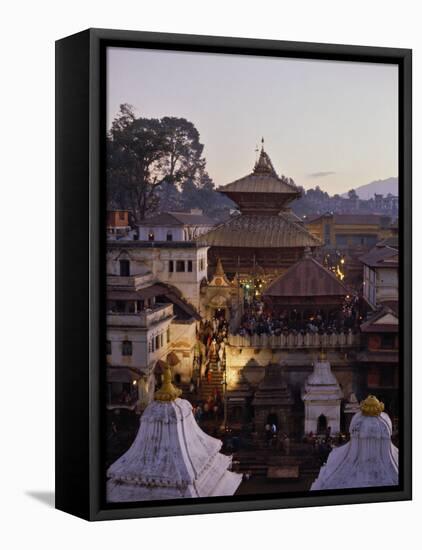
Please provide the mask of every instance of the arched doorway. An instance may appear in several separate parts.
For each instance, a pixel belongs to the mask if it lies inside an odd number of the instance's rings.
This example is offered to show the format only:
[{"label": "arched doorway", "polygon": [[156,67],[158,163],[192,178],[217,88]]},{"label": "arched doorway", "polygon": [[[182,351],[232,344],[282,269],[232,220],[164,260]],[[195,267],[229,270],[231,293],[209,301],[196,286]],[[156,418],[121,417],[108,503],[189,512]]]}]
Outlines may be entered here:
[{"label": "arched doorway", "polygon": [[325,434],[327,431],[327,419],[325,415],[321,414],[318,418],[317,423],[317,434],[320,435]]},{"label": "arched doorway", "polygon": [[278,431],[279,424],[277,415],[275,413],[271,413],[267,415],[267,420],[266,424],[269,424],[270,426],[275,425]]}]

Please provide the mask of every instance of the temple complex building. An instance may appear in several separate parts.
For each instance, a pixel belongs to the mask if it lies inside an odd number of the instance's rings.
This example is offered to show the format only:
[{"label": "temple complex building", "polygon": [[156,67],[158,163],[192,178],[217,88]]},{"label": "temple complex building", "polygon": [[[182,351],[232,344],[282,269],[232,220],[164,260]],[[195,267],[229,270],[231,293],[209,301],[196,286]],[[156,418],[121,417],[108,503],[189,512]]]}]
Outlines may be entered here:
[{"label": "temple complex building", "polygon": [[360,327],[362,342],[361,349],[357,355],[358,367],[359,386],[363,394],[368,393],[375,393],[381,398],[388,408],[392,417],[394,431],[397,427],[399,408],[399,340],[398,336],[399,328],[398,312],[387,306],[383,306],[369,317]]},{"label": "temple complex building", "polygon": [[312,321],[318,313],[328,322],[337,319],[341,313],[344,300],[350,293],[336,276],[311,257],[309,251],[305,251],[304,257],[292,266],[284,273],[267,286],[263,293],[263,298],[271,309],[276,312],[285,311],[290,319],[294,314],[294,319],[307,322]]},{"label": "temple complex building", "polygon": [[107,318],[106,354],[108,390],[107,406],[110,410],[127,409],[139,412],[150,402],[157,382],[159,383],[163,368],[167,363],[171,364],[179,381],[187,383],[191,380],[197,325],[200,318],[195,308],[185,301],[178,290],[157,280],[151,272],[137,275],[121,277],[112,275],[107,277]]},{"label": "temple complex building", "polygon": [[218,258],[215,271],[210,281],[201,287],[201,311],[204,318],[210,320],[213,318],[226,319],[232,328],[237,327],[239,324],[242,311],[244,292],[238,281],[237,275],[230,281],[226,274],[220,258]]},{"label": "temple complex building", "polygon": [[200,235],[210,230],[216,223],[203,213],[202,209],[192,209],[188,212],[161,212],[147,219],[138,225],[138,239],[142,241],[156,242],[157,241],[189,241],[193,240]]},{"label": "temple complex building", "polygon": [[224,186],[219,187],[218,191],[224,194],[237,204],[240,213],[232,216],[228,221],[217,226],[197,239],[197,242],[210,248],[208,255],[208,261],[211,268],[215,268],[218,258],[220,258],[228,275],[232,277],[237,273],[239,277],[246,276],[261,276],[268,280],[281,273],[302,257],[304,249],[308,247],[313,249],[322,245],[321,241],[309,233],[300,220],[290,209],[289,204],[302,194],[292,180],[277,174],[268,155],[263,148],[252,172],[246,176]]},{"label": "temple complex building", "polygon": [[107,239],[114,239],[125,238],[129,235],[131,228],[129,224],[129,211],[125,210],[108,210],[106,216],[106,221]]},{"label": "temple complex building", "polygon": [[371,308],[375,308],[379,305],[385,303],[398,302],[399,255],[399,251],[395,248],[388,246],[376,246],[366,254],[360,257],[360,260],[363,265],[363,296]]},{"label": "temple complex building", "polygon": [[207,247],[193,241],[155,242],[132,240],[123,240],[117,241],[109,240],[107,244],[107,275],[124,277],[137,276],[149,271],[160,281],[175,287],[182,293],[184,299],[199,311],[200,305],[200,295],[201,283],[207,279]]}]

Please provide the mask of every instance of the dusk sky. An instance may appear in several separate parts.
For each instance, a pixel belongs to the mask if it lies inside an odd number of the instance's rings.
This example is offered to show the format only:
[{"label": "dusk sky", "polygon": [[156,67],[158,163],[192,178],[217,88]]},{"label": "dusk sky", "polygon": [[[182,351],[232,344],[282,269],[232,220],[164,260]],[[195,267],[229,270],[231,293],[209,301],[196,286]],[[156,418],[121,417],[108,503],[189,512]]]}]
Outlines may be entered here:
[{"label": "dusk sky", "polygon": [[209,173],[216,185],[226,184],[251,172],[256,158],[256,147],[264,136],[266,149],[277,172],[293,178],[297,184],[309,188],[318,185],[330,194],[341,193],[376,180],[398,175],[398,71],[395,65],[370,64],[211,54],[168,52],[140,49],[108,48],[108,127],[118,112],[121,102],[134,105],[137,116],[160,118],[164,116],[184,117],[194,123],[200,134]]}]

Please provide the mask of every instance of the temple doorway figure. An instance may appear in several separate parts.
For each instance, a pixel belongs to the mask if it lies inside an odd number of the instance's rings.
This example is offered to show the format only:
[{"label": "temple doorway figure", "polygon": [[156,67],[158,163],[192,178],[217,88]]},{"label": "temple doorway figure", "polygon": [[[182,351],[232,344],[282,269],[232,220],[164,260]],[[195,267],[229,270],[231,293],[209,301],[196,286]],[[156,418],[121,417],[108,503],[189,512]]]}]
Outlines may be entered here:
[{"label": "temple doorway figure", "polygon": [[271,413],[267,415],[267,420],[266,424],[268,424],[271,426],[275,426],[278,431],[279,424],[277,415],[275,413]]},{"label": "temple doorway figure", "polygon": [[214,317],[219,320],[225,320],[226,316],[226,310],[223,306],[223,308],[215,308],[214,313]]},{"label": "temple doorway figure", "polygon": [[317,433],[318,435],[322,435],[326,433],[327,429],[327,419],[325,415],[321,414],[318,418],[317,425]]}]

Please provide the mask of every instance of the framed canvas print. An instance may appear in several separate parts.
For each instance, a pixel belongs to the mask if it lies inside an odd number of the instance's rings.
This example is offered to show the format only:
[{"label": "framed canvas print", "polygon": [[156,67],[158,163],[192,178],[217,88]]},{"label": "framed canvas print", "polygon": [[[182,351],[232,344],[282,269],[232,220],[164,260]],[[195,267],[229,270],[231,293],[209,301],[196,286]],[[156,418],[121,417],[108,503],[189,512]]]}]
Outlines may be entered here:
[{"label": "framed canvas print", "polygon": [[402,500],[411,499],[411,50],[91,29],[56,42],[57,317],[56,356],[56,507],[90,520]]}]

